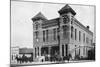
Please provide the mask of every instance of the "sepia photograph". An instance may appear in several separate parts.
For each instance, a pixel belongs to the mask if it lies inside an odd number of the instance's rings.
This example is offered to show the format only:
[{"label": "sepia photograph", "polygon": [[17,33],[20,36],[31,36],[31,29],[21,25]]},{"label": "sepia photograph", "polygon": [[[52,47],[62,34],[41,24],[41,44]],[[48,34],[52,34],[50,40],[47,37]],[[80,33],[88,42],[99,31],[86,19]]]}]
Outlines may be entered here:
[{"label": "sepia photograph", "polygon": [[96,44],[95,40],[96,36],[95,27],[96,22],[95,19],[95,12],[96,6],[94,5],[73,4],[65,3],[55,3],[43,2],[29,1],[11,0],[10,5],[10,14],[11,18],[10,25],[10,35],[11,33],[10,42],[10,64],[12,67],[23,66],[28,66],[52,64],[72,63],[89,62],[94,62],[95,60],[95,50]]}]

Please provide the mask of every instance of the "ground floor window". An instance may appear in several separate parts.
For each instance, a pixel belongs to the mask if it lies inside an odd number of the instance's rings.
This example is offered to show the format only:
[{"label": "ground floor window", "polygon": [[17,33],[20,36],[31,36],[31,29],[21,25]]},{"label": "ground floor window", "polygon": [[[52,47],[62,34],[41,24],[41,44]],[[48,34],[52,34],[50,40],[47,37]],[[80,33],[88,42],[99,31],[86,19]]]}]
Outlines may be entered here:
[{"label": "ground floor window", "polygon": [[76,44],[75,46],[75,57],[76,55]]},{"label": "ground floor window", "polygon": [[64,45],[62,45],[62,56],[64,56]]},{"label": "ground floor window", "polygon": [[67,55],[68,49],[68,45],[66,44],[65,48],[66,46],[66,57]]},{"label": "ground floor window", "polygon": [[35,58],[36,56],[36,47],[35,49]]},{"label": "ground floor window", "polygon": [[39,55],[39,46],[38,48],[38,57]]},{"label": "ground floor window", "polygon": [[80,55],[80,45],[79,47],[79,57]]}]

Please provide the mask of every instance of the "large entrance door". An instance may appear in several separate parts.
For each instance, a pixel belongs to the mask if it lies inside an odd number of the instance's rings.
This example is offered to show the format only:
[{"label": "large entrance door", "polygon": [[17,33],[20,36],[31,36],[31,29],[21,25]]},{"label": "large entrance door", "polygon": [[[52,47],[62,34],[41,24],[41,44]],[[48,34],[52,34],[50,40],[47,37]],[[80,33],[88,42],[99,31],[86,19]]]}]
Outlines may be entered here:
[{"label": "large entrance door", "polygon": [[42,47],[41,50],[41,56],[44,56],[48,54],[48,47]]},{"label": "large entrance door", "polygon": [[55,54],[59,54],[59,46],[52,46],[51,49],[51,56],[54,56]]},{"label": "large entrance door", "polygon": [[[54,54],[59,53],[59,46],[54,46],[50,47],[43,47],[41,49],[41,54],[42,56],[50,54],[49,55],[51,56],[56,55]],[[50,48],[50,51],[49,49]],[[49,52],[50,52],[50,53],[49,54]]]}]

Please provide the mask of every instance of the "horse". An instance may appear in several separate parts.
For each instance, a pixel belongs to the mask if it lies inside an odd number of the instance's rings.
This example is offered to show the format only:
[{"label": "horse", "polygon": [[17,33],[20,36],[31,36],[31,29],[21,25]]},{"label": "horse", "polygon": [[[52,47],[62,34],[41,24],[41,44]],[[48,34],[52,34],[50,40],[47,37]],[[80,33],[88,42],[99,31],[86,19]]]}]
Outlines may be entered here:
[{"label": "horse", "polygon": [[29,57],[27,58],[29,62],[32,62],[33,60],[33,58],[31,57]]},{"label": "horse", "polygon": [[16,57],[15,59],[18,60],[16,61],[21,63],[22,62],[22,58],[17,56]]}]

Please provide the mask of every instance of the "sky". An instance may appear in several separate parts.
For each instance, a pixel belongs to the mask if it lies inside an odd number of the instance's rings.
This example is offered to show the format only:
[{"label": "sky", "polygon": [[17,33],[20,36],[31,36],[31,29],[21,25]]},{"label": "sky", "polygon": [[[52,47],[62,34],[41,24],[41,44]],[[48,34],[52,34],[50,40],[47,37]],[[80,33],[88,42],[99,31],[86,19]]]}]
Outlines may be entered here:
[{"label": "sky", "polygon": [[[45,3],[29,2],[15,1],[11,1],[11,46],[14,47],[14,46],[25,47],[32,48],[33,46],[33,30],[32,23],[33,23],[31,19],[38,13],[40,12],[48,19],[52,19],[58,17],[59,17],[59,13],[58,12],[62,7],[66,5],[67,4],[57,4]],[[90,27],[90,29],[93,33],[94,31],[94,14],[95,16],[94,11],[94,7],[92,6],[75,5],[70,5],[76,13],[75,18],[77,19],[85,26],[89,25]]]}]

